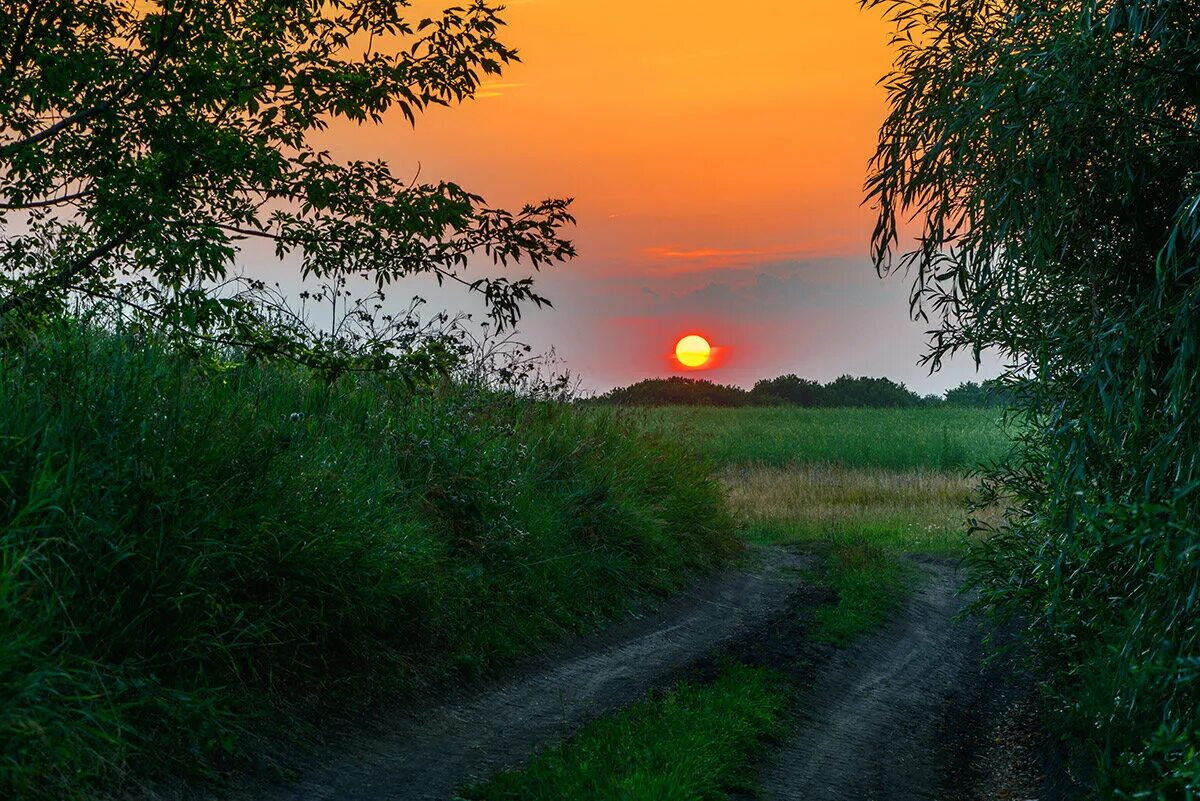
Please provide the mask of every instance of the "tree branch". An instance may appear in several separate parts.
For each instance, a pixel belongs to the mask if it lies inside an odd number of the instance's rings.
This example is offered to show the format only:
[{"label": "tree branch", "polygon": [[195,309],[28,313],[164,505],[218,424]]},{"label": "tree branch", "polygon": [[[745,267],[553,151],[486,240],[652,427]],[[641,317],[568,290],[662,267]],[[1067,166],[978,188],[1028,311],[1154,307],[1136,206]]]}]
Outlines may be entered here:
[{"label": "tree branch", "polygon": [[110,254],[127,242],[132,236],[135,229],[130,227],[118,235],[97,246],[74,261],[48,281],[9,296],[0,302],[0,318],[20,310],[52,290],[66,290],[73,280],[88,269],[92,264]]}]

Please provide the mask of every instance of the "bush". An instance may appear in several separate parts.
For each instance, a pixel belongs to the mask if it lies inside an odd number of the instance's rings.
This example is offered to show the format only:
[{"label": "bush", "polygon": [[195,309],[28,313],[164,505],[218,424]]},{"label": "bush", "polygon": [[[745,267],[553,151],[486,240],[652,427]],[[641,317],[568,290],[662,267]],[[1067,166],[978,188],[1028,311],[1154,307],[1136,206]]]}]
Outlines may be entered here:
[{"label": "bush", "polygon": [[374,377],[325,382],[302,368],[267,365],[220,366],[177,357],[154,343],[63,325],[9,354],[0,371],[0,567],[0,795],[39,798],[85,797],[89,786],[148,769],[152,759],[174,770],[211,768],[220,754],[235,751],[247,724],[311,696],[334,701],[416,689],[453,671],[483,672],[548,640],[617,615],[639,594],[678,588],[690,571],[711,567],[737,547],[717,487],[706,471],[667,440],[650,444],[614,417],[462,386],[417,393]]},{"label": "bush", "polygon": [[1082,3],[868,0],[866,5],[886,7],[898,25],[896,70],[885,79],[890,102],[868,188],[880,214],[873,239],[877,268],[904,268],[914,280],[910,308],[930,325],[932,366],[954,352],[1001,354],[1009,368],[1003,384],[1014,396],[1016,452],[988,476],[982,503],[995,502],[1010,513],[993,536],[981,538],[973,561],[982,599],[997,613],[1024,621],[1056,724],[1091,758],[1096,797],[1123,799],[1194,799],[1200,796],[1200,374],[1200,138],[1196,64],[1200,63],[1200,5],[1182,0],[1100,0]]}]

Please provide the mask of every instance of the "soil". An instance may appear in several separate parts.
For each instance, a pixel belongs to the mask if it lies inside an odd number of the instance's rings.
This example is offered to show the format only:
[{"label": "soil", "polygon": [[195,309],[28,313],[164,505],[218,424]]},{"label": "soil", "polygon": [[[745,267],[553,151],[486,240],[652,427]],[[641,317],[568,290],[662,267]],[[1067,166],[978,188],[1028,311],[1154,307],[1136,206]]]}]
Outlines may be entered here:
[{"label": "soil", "polygon": [[711,679],[731,660],[776,669],[797,689],[793,738],[776,747],[762,765],[759,796],[770,801],[885,801],[1015,799],[1058,801],[1070,797],[1049,743],[1038,724],[1032,683],[1010,658],[990,659],[977,623],[959,618],[967,600],[957,592],[963,575],[951,562],[924,560],[918,589],[887,627],[842,650],[815,642],[808,633],[811,610],[836,598],[806,577],[816,558],[779,548],[758,548],[752,568],[714,577],[649,614],[549,652],[506,679],[420,708],[378,709],[366,720],[330,725],[326,744],[282,765],[292,778],[288,782],[249,777],[219,796],[237,801],[448,801],[458,789],[505,769],[522,766],[535,751],[559,743],[588,721],[683,679]]},{"label": "soil", "polygon": [[1009,649],[996,654],[995,645],[1014,645],[1015,631],[1000,631],[989,645],[979,620],[963,614],[970,600],[960,592],[964,576],[956,564],[938,559],[918,562],[924,574],[916,592],[890,624],[819,664],[800,694],[794,737],[774,754],[760,774],[760,797],[766,801],[1000,801],[1065,801],[1080,794],[1062,769],[1061,749],[1044,733],[1038,717],[1034,682]]},{"label": "soil", "polygon": [[838,652],[820,669],[802,704],[797,736],[774,756],[761,778],[765,800],[843,801],[938,799],[941,744],[936,725],[944,703],[956,692],[966,675],[969,624],[954,620],[965,601],[956,593],[961,579],[955,567],[932,563],[915,594],[889,626]]},{"label": "soil", "polygon": [[229,798],[248,801],[378,801],[397,799],[447,801],[465,784],[484,779],[499,770],[523,765],[535,750],[556,744],[590,719],[632,703],[647,692],[663,686],[724,643],[736,641],[774,617],[803,586],[802,575],[813,563],[812,557],[765,547],[755,555],[752,568],[714,577],[647,616],[620,625],[544,657],[509,680],[422,710],[381,710],[307,760],[311,767],[296,769],[296,780],[283,785],[254,781],[232,790]]}]

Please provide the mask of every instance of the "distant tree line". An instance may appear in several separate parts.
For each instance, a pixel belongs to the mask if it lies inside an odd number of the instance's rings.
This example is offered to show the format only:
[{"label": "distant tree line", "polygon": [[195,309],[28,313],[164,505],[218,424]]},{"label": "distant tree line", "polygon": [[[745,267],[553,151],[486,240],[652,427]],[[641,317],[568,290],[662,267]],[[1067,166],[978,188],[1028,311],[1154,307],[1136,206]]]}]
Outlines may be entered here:
[{"label": "distant tree line", "polygon": [[994,382],[965,382],[941,395],[919,395],[900,383],[884,378],[842,376],[826,384],[790,374],[758,381],[750,390],[705,380],[677,376],[644,380],[626,387],[619,387],[592,400],[597,403],[636,406],[696,405],[727,407],[786,405],[805,407],[840,407],[907,408],[935,406],[989,407],[1006,405],[1007,397]]}]

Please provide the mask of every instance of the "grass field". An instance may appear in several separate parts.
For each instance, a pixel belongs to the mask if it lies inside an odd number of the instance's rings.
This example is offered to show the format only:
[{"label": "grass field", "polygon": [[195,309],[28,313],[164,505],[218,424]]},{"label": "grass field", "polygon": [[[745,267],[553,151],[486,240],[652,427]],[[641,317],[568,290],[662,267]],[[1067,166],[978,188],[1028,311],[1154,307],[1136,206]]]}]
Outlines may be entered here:
[{"label": "grass field", "polygon": [[945,407],[906,409],[809,409],[793,407],[710,408],[706,407],[662,407],[629,412],[643,429],[676,438],[717,465],[743,538],[765,544],[797,544],[823,554],[822,578],[839,596],[838,604],[818,611],[816,637],[842,645],[886,621],[891,610],[904,600],[914,575],[906,555],[960,556],[969,542],[967,508],[973,482],[968,473],[972,467],[1002,457],[1008,445],[999,410]]},{"label": "grass field", "polygon": [[671,433],[699,453],[722,465],[758,464],[779,467],[798,464],[826,463],[851,468],[882,468],[896,470],[959,471],[1004,455],[1008,442],[999,425],[1001,413],[994,409],[942,407],[902,409],[763,407],[721,408],[692,406],[639,409],[629,413],[647,430]]}]

